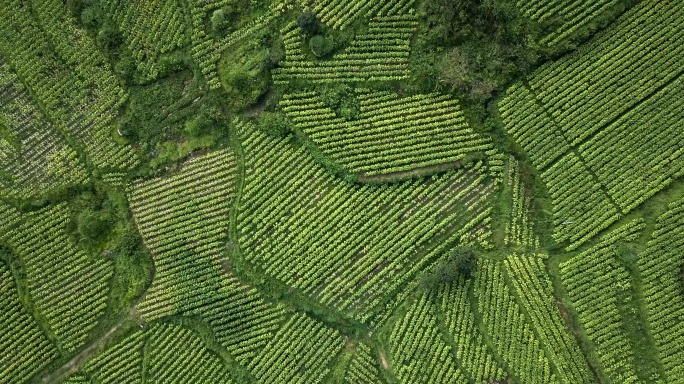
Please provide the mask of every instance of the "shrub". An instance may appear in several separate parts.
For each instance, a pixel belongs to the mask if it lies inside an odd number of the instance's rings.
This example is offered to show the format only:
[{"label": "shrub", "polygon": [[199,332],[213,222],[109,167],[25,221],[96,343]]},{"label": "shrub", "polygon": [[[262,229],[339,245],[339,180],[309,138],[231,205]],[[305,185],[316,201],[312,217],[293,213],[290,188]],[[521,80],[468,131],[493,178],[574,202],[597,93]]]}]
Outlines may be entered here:
[{"label": "shrub", "polygon": [[266,133],[272,136],[278,137],[282,137],[288,134],[291,130],[289,124],[287,120],[282,114],[270,112],[265,112],[261,114],[259,122],[259,128]]},{"label": "shrub", "polygon": [[321,35],[316,35],[311,38],[309,42],[309,46],[311,50],[314,55],[320,58],[327,56],[333,49],[333,44],[327,39]]},{"label": "shrub", "polygon": [[79,214],[78,219],[78,231],[82,239],[90,243],[94,243],[103,240],[109,232],[111,224],[111,220],[108,216],[101,212],[95,211],[91,209],[86,209]]},{"label": "shrub", "polygon": [[313,36],[320,32],[320,23],[316,16],[313,12],[304,12],[298,16],[297,23],[301,30],[308,36]]},{"label": "shrub", "polygon": [[213,12],[211,18],[211,22],[212,28],[215,32],[219,33],[223,31],[226,27],[227,23],[226,13],[224,9],[218,9]]}]

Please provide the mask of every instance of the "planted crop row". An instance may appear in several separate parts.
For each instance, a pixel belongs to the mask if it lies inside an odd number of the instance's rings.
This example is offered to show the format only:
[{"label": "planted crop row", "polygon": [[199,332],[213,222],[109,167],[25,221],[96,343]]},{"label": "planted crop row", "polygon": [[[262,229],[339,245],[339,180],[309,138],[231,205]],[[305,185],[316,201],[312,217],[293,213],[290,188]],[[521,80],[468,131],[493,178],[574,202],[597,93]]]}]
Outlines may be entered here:
[{"label": "planted crop row", "polygon": [[25,382],[43,368],[58,357],[57,349],[53,345],[41,331],[37,323],[20,301],[14,277],[8,267],[0,260],[0,327],[3,333],[0,342],[0,382],[7,383],[13,383]]},{"label": "planted crop row", "polygon": [[361,16],[371,17],[382,16],[394,16],[412,13],[415,5],[415,0],[393,0],[380,2],[369,0],[354,0],[350,1],[340,0],[315,0],[312,9],[323,23],[336,29],[344,29]]},{"label": "planted crop row", "polygon": [[603,237],[597,245],[561,264],[561,277],[565,288],[579,316],[579,320],[587,336],[594,346],[604,372],[615,382],[624,383],[632,383],[639,382],[634,365],[634,344],[622,330],[625,325],[619,307],[630,295],[631,285],[628,271],[617,259],[619,245],[635,239],[644,227],[643,221],[635,220]]},{"label": "planted crop row", "polygon": [[81,368],[81,372],[87,373],[96,383],[105,384],[132,383],[138,383],[143,381],[143,367],[144,345],[148,338],[149,332],[145,331],[137,331],[117,343],[98,353],[95,357],[90,360]]},{"label": "planted crop row", "polygon": [[283,41],[285,48],[285,61],[273,73],[274,83],[283,85],[293,79],[310,81],[316,83],[374,81],[391,81],[405,79],[410,75],[409,66],[410,40],[417,27],[416,16],[392,16],[375,18],[370,21],[369,29],[366,33],[357,36],[343,52],[335,54],[329,59],[312,61],[306,57],[302,51],[304,37],[296,23],[291,23],[282,30]]},{"label": "planted crop row", "polygon": [[539,238],[534,234],[533,225],[530,215],[531,203],[531,195],[525,190],[525,186],[521,179],[520,170],[518,166],[518,161],[514,158],[510,156],[508,169],[507,186],[510,191],[512,197],[511,202],[511,210],[508,218],[506,222],[504,244],[510,246],[521,246],[531,248],[539,248]]},{"label": "planted crop row", "polygon": [[282,323],[284,311],[264,301],[254,288],[243,285],[232,273],[230,264],[225,255],[228,238],[229,212],[235,191],[236,158],[228,151],[217,151],[193,159],[185,163],[180,171],[170,176],[135,182],[128,192],[135,220],[144,242],[154,259],[156,271],[152,286],[137,307],[145,319],[150,320],[173,315],[187,315],[198,316],[211,327],[217,340],[241,363],[246,363],[262,349]]},{"label": "planted crop row", "polygon": [[569,241],[571,244],[567,247],[568,251],[576,248],[593,237],[600,231],[606,228],[620,217],[618,210],[591,175],[584,164],[572,151],[561,158],[552,166],[541,174],[541,179],[545,184],[553,202],[554,239],[559,242]]},{"label": "planted crop row", "polygon": [[555,28],[540,41],[544,44],[552,45],[562,41],[569,37],[572,37],[575,32],[587,26],[595,19],[619,3],[619,0],[600,0],[588,2],[581,0],[564,1],[562,0],[518,0],[517,4],[519,9],[529,18],[543,25],[547,23]]},{"label": "planted crop row", "polygon": [[289,286],[300,289],[325,304],[343,311],[348,311],[366,321],[374,310],[381,306],[387,296],[411,278],[432,259],[454,242],[471,243],[478,240],[470,236],[483,228],[489,228],[490,212],[487,206],[493,185],[477,170],[460,170],[433,177],[430,183],[420,180],[381,186],[350,184],[331,175],[310,156],[305,148],[292,146],[288,140],[275,140],[253,128],[242,133],[243,146],[246,154],[245,186],[238,213],[238,228],[239,244],[246,260]]},{"label": "planted crop row", "polygon": [[211,304],[195,309],[194,312],[203,318],[212,328],[219,343],[241,364],[245,366],[262,351],[280,328],[287,317],[285,310],[264,300],[254,288],[246,286],[235,279],[226,277],[226,280],[215,295]]},{"label": "planted crop row", "polygon": [[643,286],[642,293],[651,334],[653,338],[668,382],[680,382],[684,376],[684,323],[684,295],[681,278],[684,250],[684,202],[680,200],[670,205],[669,210],[658,219],[655,229],[645,251],[639,255],[637,264]]},{"label": "planted crop row", "polygon": [[90,332],[104,313],[108,301],[109,285],[113,270],[111,263],[102,259],[94,260],[73,244],[67,233],[71,218],[65,203],[21,215],[8,206],[2,207],[9,217],[5,216],[6,223],[14,223],[11,229],[0,234],[0,242],[5,242],[19,258],[24,265],[27,278],[27,287],[37,310],[43,315],[63,350],[73,352],[86,341]]},{"label": "planted crop row", "polygon": [[142,81],[150,81],[156,79],[159,74],[159,60],[161,55],[172,52],[185,44],[185,21],[181,6],[177,1],[131,1],[118,0],[110,2],[109,10],[110,18],[116,22],[125,40],[126,44],[137,64],[137,70]]},{"label": "planted crop row", "polygon": [[149,382],[160,383],[182,383],[213,384],[218,383],[233,384],[226,362],[215,352],[209,349],[204,341],[199,336],[189,329],[170,324],[163,324],[150,331],[150,339],[147,354],[145,377]]},{"label": "planted crop row", "polygon": [[548,356],[558,370],[558,378],[560,382],[570,384],[589,383],[593,380],[588,365],[577,342],[569,332],[564,322],[554,297],[554,291],[545,268],[542,257],[536,256],[512,256],[506,259],[505,263],[507,272],[511,278],[516,293],[529,317],[534,328],[539,336],[540,340],[548,352]]},{"label": "planted crop row", "polygon": [[[130,146],[116,144],[112,137],[111,122],[128,97],[110,70],[108,62],[96,47],[88,34],[75,26],[75,22],[62,2],[57,0],[35,0],[31,1],[9,0],[0,5],[0,12],[5,15],[6,22],[0,23],[0,49],[24,83],[45,109],[58,128],[76,140],[83,146],[95,165],[104,168],[130,168],[137,165],[138,159]],[[34,10],[39,19],[33,18]]]},{"label": "planted crop row", "polygon": [[484,337],[477,325],[475,315],[472,309],[468,293],[472,285],[472,280],[460,277],[453,282],[442,286],[438,296],[437,309],[444,314],[445,327],[449,337],[453,338],[453,344],[456,348],[454,352],[460,361],[462,368],[473,381],[477,383],[502,381],[509,376],[498,362],[491,349],[486,345]]},{"label": "planted crop row", "polygon": [[684,174],[684,132],[680,125],[684,118],[684,77],[678,79],[627,113],[579,147],[580,152],[605,188],[625,213],[633,209],[669,185],[675,179]]},{"label": "planted crop row", "polygon": [[314,91],[285,95],[280,105],[297,130],[315,145],[318,150],[347,172],[365,176],[372,176],[410,171],[442,164],[457,163],[470,154],[486,152],[494,148],[491,141],[473,132],[464,117],[458,103],[445,96],[433,95],[420,95],[403,98],[388,92],[363,92],[357,95],[359,103],[359,116],[351,121],[339,116],[323,102],[321,97]]},{"label": "planted crop row", "polygon": [[5,172],[8,177],[7,182],[0,176],[0,188],[8,195],[25,198],[36,197],[56,188],[71,185],[78,185],[87,182],[89,178],[75,151],[70,147],[57,130],[41,113],[33,102],[29,93],[6,63],[0,57],[0,121],[7,124],[0,131],[0,173]]},{"label": "planted crop row", "polygon": [[478,263],[478,267],[473,285],[473,291],[477,301],[477,310],[481,316],[481,320],[497,354],[504,362],[508,371],[522,383],[548,383],[555,382],[556,378],[551,371],[551,365],[545,355],[540,342],[515,300],[513,295],[504,279],[503,268],[498,262],[481,259]]},{"label": "planted crop row", "polygon": [[[524,149],[536,167],[543,170],[542,177],[554,201],[554,238],[560,242],[569,241],[568,251],[575,248],[615,221],[620,213],[627,213],[669,185],[674,180],[684,174],[682,159],[683,136],[677,126],[682,117],[682,81],[678,61],[684,51],[682,45],[674,43],[684,36],[684,9],[680,3],[673,4],[657,2],[637,4],[595,40],[581,47],[577,52],[545,65],[529,78],[530,90],[520,83],[513,86],[499,106],[507,130]],[[576,157],[562,136],[568,140],[582,160]]]},{"label": "planted crop row", "polygon": [[383,382],[378,368],[378,357],[373,355],[373,352],[369,346],[363,343],[359,343],[355,348],[354,355],[345,372],[344,384],[375,384]]},{"label": "planted crop row", "polygon": [[156,271],[155,278],[143,301],[137,307],[148,320],[199,306],[198,302],[207,288],[220,283],[220,259],[227,237],[230,208],[234,194],[236,164],[233,155],[226,151],[218,151],[194,159],[186,163],[180,173],[164,178],[137,181],[132,186],[129,199],[135,220],[144,242],[154,258]]},{"label": "planted crop row", "polygon": [[455,362],[451,348],[444,340],[438,326],[438,321],[430,300],[427,294],[421,294],[412,305],[394,325],[388,340],[391,350],[393,371],[402,383],[418,383],[433,384],[464,383],[468,381]]},{"label": "planted crop row", "polygon": [[340,353],[344,346],[344,340],[338,332],[327,327],[303,314],[295,314],[290,319],[269,342],[259,355],[250,361],[248,366],[258,383],[286,383],[299,384],[320,383],[330,370],[329,363]]},{"label": "planted crop row", "polygon": [[561,132],[556,128],[555,123],[546,113],[541,105],[537,103],[535,97],[526,86],[519,82],[508,88],[506,96],[498,105],[501,116],[507,131],[524,150],[535,167],[540,170],[545,168],[568,151],[570,147]]},{"label": "planted crop row", "polygon": [[543,66],[529,78],[529,83],[541,102],[558,124],[572,145],[577,144],[631,108],[650,94],[669,82],[682,71],[680,63],[684,49],[684,45],[676,43],[684,38],[684,2],[641,2],[635,6],[598,37],[571,54]]}]

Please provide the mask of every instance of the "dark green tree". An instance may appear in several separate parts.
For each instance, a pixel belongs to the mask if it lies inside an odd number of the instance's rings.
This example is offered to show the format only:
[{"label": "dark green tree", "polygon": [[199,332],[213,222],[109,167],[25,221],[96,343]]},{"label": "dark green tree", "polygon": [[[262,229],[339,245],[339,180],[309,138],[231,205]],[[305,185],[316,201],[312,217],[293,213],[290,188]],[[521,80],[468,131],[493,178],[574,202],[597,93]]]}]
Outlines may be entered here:
[{"label": "dark green tree", "polygon": [[110,231],[111,224],[111,219],[106,214],[91,209],[87,209],[78,214],[77,226],[78,232],[81,238],[87,242],[92,243],[98,242],[104,239]]},{"label": "dark green tree", "polygon": [[289,123],[285,117],[281,113],[267,112],[263,112],[259,118],[259,126],[261,130],[270,135],[276,137],[282,137],[286,135],[290,132],[290,127]]},{"label": "dark green tree", "polygon": [[316,16],[313,12],[304,12],[297,17],[297,23],[301,30],[308,36],[314,36],[320,32],[320,23]]}]

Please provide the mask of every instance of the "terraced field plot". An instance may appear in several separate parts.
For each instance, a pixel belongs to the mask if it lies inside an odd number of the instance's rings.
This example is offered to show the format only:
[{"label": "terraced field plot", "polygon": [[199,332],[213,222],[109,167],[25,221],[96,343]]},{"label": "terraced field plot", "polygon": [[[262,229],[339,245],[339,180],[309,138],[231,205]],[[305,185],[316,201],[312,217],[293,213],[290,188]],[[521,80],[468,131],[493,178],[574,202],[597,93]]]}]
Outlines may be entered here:
[{"label": "terraced field plot", "polygon": [[224,0],[114,1],[0,0],[0,187],[0,384],[36,383],[424,384],[563,384],[684,383],[684,182],[684,48],[684,3],[672,1],[614,1],[502,0],[495,2],[453,2],[438,0]]}]

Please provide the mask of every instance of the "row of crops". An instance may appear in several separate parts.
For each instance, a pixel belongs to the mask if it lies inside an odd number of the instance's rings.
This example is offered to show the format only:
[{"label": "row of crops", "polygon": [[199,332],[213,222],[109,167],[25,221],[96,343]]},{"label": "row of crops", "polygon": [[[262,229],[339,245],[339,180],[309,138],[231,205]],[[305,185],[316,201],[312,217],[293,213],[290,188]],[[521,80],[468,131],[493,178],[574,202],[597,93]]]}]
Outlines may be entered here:
[{"label": "row of crops", "polygon": [[490,140],[475,133],[467,123],[458,104],[448,97],[435,95],[417,95],[409,97],[402,97],[390,92],[359,91],[356,96],[359,104],[359,116],[351,120],[345,119],[324,103],[320,94],[313,92],[302,92],[285,95],[280,106],[294,126],[297,133],[303,136],[304,140],[312,142],[316,149],[346,172],[366,177],[412,171],[462,161],[468,154],[483,153],[494,150]]},{"label": "row of crops", "polygon": [[392,352],[394,372],[402,383],[432,383],[439,384],[468,382],[466,378],[454,360],[451,345],[445,342],[437,325],[437,315],[432,305],[428,294],[422,294],[394,325],[388,339]]},{"label": "row of crops", "polygon": [[619,4],[620,0],[600,0],[588,2],[581,0],[518,0],[517,5],[524,15],[542,25],[551,24],[554,29],[541,39],[541,44],[554,45],[571,37],[584,27],[585,28],[612,8]]},{"label": "row of crops", "polygon": [[513,85],[498,106],[507,131],[525,151],[532,162],[542,173],[542,178],[554,201],[554,238],[560,242],[570,241],[569,249],[574,249],[663,189],[684,173],[681,148],[684,141],[676,123],[682,118],[681,69],[678,63],[682,55],[682,46],[673,42],[681,38],[684,22],[681,3],[645,2],[635,6],[594,40],[561,59],[545,64],[523,83]]},{"label": "row of crops", "polygon": [[563,285],[578,314],[581,323],[599,358],[602,369],[612,382],[621,383],[629,383],[640,382],[635,365],[634,344],[624,332],[625,325],[622,313],[624,304],[631,298],[631,283],[629,273],[624,265],[618,259],[620,244],[636,239],[645,224],[639,220],[635,220],[602,237],[598,244],[562,264],[560,269]]},{"label": "row of crops", "polygon": [[202,297],[204,289],[219,282],[221,252],[227,239],[227,230],[230,208],[235,191],[235,176],[236,164],[234,156],[228,151],[218,151],[194,159],[184,165],[182,172],[163,178],[136,181],[130,188],[129,200],[138,229],[148,250],[152,253],[156,271],[153,283],[138,308],[146,319],[154,319],[200,305],[196,296]]},{"label": "row of crops", "polygon": [[19,382],[25,382],[59,355],[57,350],[40,328],[38,324],[20,300],[14,277],[6,264],[0,260],[0,327],[2,327],[2,338],[0,338],[0,351],[3,355],[0,359],[0,382],[4,383]]},{"label": "row of crops", "polygon": [[[170,322],[154,322],[143,329],[134,331],[109,344],[104,350],[84,364],[76,375],[71,376],[76,380],[81,378],[102,384],[133,383],[144,381],[163,383],[229,383],[237,382],[235,366],[231,369],[230,357],[214,347],[197,330]],[[304,384],[321,382],[330,372],[331,365],[344,346],[344,340],[338,333],[305,315],[297,314],[284,323],[277,333],[268,339],[266,347],[243,366],[248,370],[247,380],[256,383],[300,383]],[[367,346],[365,358],[370,360],[361,369],[372,369],[373,361]]]},{"label": "row of crops", "polygon": [[178,315],[199,317],[210,326],[219,343],[230,352],[237,361],[244,364],[251,360],[266,344],[284,320],[284,310],[265,301],[253,288],[241,283],[231,271],[231,263],[223,256],[228,238],[229,214],[236,188],[236,159],[230,151],[223,150],[196,157],[184,164],[181,170],[171,175],[134,182],[129,189],[129,198],[135,220],[145,245],[153,257],[156,272],[152,285],[136,308],[147,321]]},{"label": "row of crops", "polygon": [[569,152],[541,174],[541,179],[545,183],[553,204],[554,239],[559,242],[570,241],[567,250],[572,250],[594,237],[601,231],[617,220],[620,216],[618,209],[585,166],[581,159],[573,152]]},{"label": "row of crops", "polygon": [[486,331],[493,343],[494,350],[508,368],[510,374],[514,375],[522,383],[549,383],[558,381],[556,376],[552,373],[550,361],[545,355],[538,337],[534,332],[531,326],[526,320],[520,306],[516,302],[510,287],[506,284],[503,266],[499,263],[484,260],[479,263],[473,286],[473,292],[477,300],[477,307]]},{"label": "row of crops", "polygon": [[471,277],[461,276],[450,282],[445,282],[433,290],[417,294],[411,306],[400,314],[389,331],[388,341],[393,360],[392,367],[402,383],[498,382],[506,380],[523,383],[592,383],[594,378],[577,341],[568,330],[556,302],[552,285],[541,255],[511,255],[503,261],[480,260],[477,273]]},{"label": "row of crops", "polygon": [[295,314],[289,320],[269,342],[267,346],[249,363],[249,368],[258,383],[290,383],[297,384],[320,383],[329,371],[329,365],[340,352],[344,346],[344,340],[338,332],[329,328],[305,315]]},{"label": "row of crops", "polygon": [[454,348],[453,352],[458,359],[465,372],[466,376],[473,382],[491,382],[504,380],[508,375],[503,368],[504,364],[495,356],[493,351],[488,347],[485,341],[485,335],[477,323],[476,314],[471,306],[470,295],[473,280],[461,276],[450,284],[443,284],[437,294],[436,305],[439,312],[444,314],[444,330],[449,341],[453,342]]},{"label": "row of crops", "polygon": [[394,0],[379,2],[368,0],[354,0],[350,1],[340,0],[299,0],[304,6],[311,9],[324,24],[336,29],[343,29],[350,25],[356,19],[363,16],[367,17],[384,16],[394,16],[412,13],[415,5],[415,0]]},{"label": "row of crops", "polygon": [[156,79],[159,74],[159,60],[162,55],[172,52],[185,45],[185,17],[179,1],[151,2],[134,2],[118,0],[110,2],[108,9],[108,17],[115,21],[123,35],[126,45],[137,65],[137,70],[142,81],[149,81]]},{"label": "row of crops", "polygon": [[146,366],[145,378],[151,382],[164,383],[221,383],[232,384],[229,371],[222,359],[207,348],[205,342],[194,332],[186,328],[165,324],[152,331],[150,336],[150,340],[146,346],[146,356],[148,360]]},{"label": "row of crops", "polygon": [[366,344],[360,343],[354,347],[354,355],[345,371],[344,384],[369,384],[382,382],[381,375],[377,362],[378,357],[374,355],[373,350]]},{"label": "row of crops", "polygon": [[521,81],[508,88],[506,97],[500,101],[498,107],[507,132],[524,151],[535,168],[540,169],[546,168],[570,149],[569,144],[546,111],[537,101],[534,95]]},{"label": "row of crops", "polygon": [[535,235],[532,221],[531,212],[532,201],[531,194],[527,189],[521,178],[521,171],[519,167],[519,163],[517,159],[510,157],[508,163],[508,167],[506,181],[506,186],[511,196],[511,204],[504,230],[504,246],[523,247],[534,249],[539,249],[539,238]]},{"label": "row of crops", "polygon": [[[88,181],[89,177],[77,154],[67,143],[52,123],[48,121],[34,103],[28,91],[21,83],[15,74],[4,60],[0,57],[0,120],[7,130],[0,132],[0,188],[5,196],[20,197],[24,198],[37,196],[54,189],[70,185],[81,185]],[[3,171],[7,177],[2,177]]]},{"label": "row of crops", "polygon": [[528,78],[531,89],[562,131],[571,145],[575,145],[604,127],[676,77],[681,71],[680,62],[684,48],[676,42],[684,38],[684,5],[679,2],[643,2],[635,6],[596,38],[576,51],[558,60],[547,63]]},{"label": "row of crops", "polygon": [[[681,319],[684,314],[684,301],[681,294],[682,240],[681,232],[684,208],[681,199],[671,204],[668,210],[657,219],[650,240],[644,247],[634,247],[633,243],[641,236],[646,224],[640,219],[631,221],[601,237],[597,244],[560,265],[560,273],[564,289],[568,295],[593,354],[597,355],[600,375],[602,379],[617,383],[643,382],[654,381],[681,382],[684,351],[680,342],[684,336],[684,329],[681,325]],[[645,361],[634,352],[642,348],[655,352]]]},{"label": "row of crops", "polygon": [[12,1],[3,2],[0,10],[7,21],[0,24],[0,50],[25,84],[60,130],[68,136],[80,143],[96,166],[103,168],[131,168],[139,162],[131,147],[113,142],[110,124],[127,96],[110,70],[107,61],[84,30],[78,28],[61,1],[53,0]]},{"label": "row of crops", "polygon": [[587,167],[593,171],[605,189],[624,213],[629,212],[670,184],[674,180],[684,175],[684,132],[679,125],[684,118],[684,78],[679,78],[622,116],[579,147],[579,151],[585,160]]},{"label": "row of crops", "polygon": [[545,347],[550,360],[554,363],[558,373],[558,381],[565,383],[590,383],[592,379],[588,365],[577,342],[565,327],[565,321],[562,317],[554,297],[554,290],[545,268],[543,255],[534,255],[532,256],[512,256],[505,260],[506,271],[509,276],[517,296],[528,316],[530,322],[537,333],[539,340]]},{"label": "row of crops", "polygon": [[190,9],[192,24],[191,41],[192,47],[191,51],[193,56],[208,84],[210,89],[217,89],[221,87],[218,71],[218,65],[222,53],[236,41],[253,33],[267,25],[288,8],[288,0],[278,1],[273,1],[267,13],[227,36],[220,38],[215,37],[212,33],[207,32],[206,21],[211,12],[230,4],[231,0],[188,0],[187,4]]},{"label": "row of crops", "polygon": [[656,227],[646,248],[638,257],[637,264],[642,286],[642,293],[646,316],[657,353],[664,370],[668,382],[680,382],[684,376],[684,347],[682,343],[684,339],[684,327],[682,321],[684,317],[684,299],[682,295],[682,279],[681,275],[684,264],[683,252],[684,246],[684,201],[680,200],[670,205],[669,210],[657,220]]},{"label": "row of crops", "polygon": [[138,331],[120,340],[114,345],[110,346],[91,359],[81,368],[79,376],[87,375],[94,381],[101,384],[130,383],[142,382],[143,371],[142,373],[144,351],[150,332],[144,331]]},{"label": "row of crops", "polygon": [[[489,381],[511,377],[524,382],[590,383],[593,377],[575,339],[569,333],[555,301],[552,287],[541,256],[509,256],[504,263],[482,260],[473,280],[464,280],[442,287],[437,293],[421,294],[414,308],[393,324],[394,334],[389,340],[393,371],[402,382],[452,382],[456,380]],[[619,382],[635,382],[641,380],[634,363],[632,341],[623,333],[622,300],[632,294],[628,271],[616,260],[617,245],[634,238],[643,228],[642,222],[636,221],[602,238],[599,244],[561,265],[561,275],[566,290],[600,364],[600,374]],[[284,311],[272,318],[270,331],[262,333],[243,334],[243,345],[236,349],[237,341],[226,338],[231,329],[218,338],[231,354],[257,378],[268,380],[319,380],[330,373],[329,366],[342,349],[342,341],[332,331],[305,316],[291,314],[286,322]],[[295,238],[302,238],[297,230],[304,222],[291,215],[294,209],[304,209],[309,220],[319,223],[306,208],[323,209],[325,202],[319,199],[332,193],[326,190],[307,192],[306,185],[325,176],[310,172],[306,178],[288,172],[288,164],[297,164],[306,170],[306,158],[287,153],[306,152],[303,148],[296,149],[288,139],[276,140],[257,132],[253,127],[242,124],[244,149],[247,157],[244,203],[248,207],[255,198],[266,198],[263,193],[249,193],[251,183],[280,192],[278,202],[260,206],[284,207],[288,215],[286,220],[264,216],[257,220],[265,232],[247,237],[259,240],[257,245],[243,248],[248,259],[251,248],[268,247],[268,238],[281,226]],[[654,266],[669,263],[672,278],[676,278],[677,257],[671,257],[676,236],[667,235],[677,224],[679,210],[674,209],[661,219],[663,223],[640,262],[640,268],[646,272],[646,302],[651,311],[667,314],[671,320],[653,316],[648,319],[666,367],[676,373],[679,348],[672,344],[677,338],[679,327],[673,327],[679,312],[662,306],[677,295],[676,282],[670,291],[656,288],[662,283],[663,269]],[[183,202],[179,198],[197,202],[197,193],[205,184],[210,192],[212,187],[204,175],[204,183],[191,181],[191,177],[207,168],[217,168],[211,154],[191,161],[178,175],[162,178],[176,187],[150,189],[141,200],[175,196],[162,210],[167,212]],[[347,378],[377,377],[378,359],[367,345],[361,345],[346,369]],[[251,174],[265,171],[255,167],[254,160],[267,166],[271,157],[283,160],[271,172],[282,177],[284,184],[272,185],[266,181],[249,182]],[[193,308],[176,309],[166,315],[180,313],[210,319],[210,311],[217,317],[226,316],[225,308],[199,300]],[[293,206],[280,204],[291,196],[319,196]],[[323,261],[312,257],[306,265],[296,261],[299,272],[312,268]],[[256,307],[228,300],[238,312]],[[268,149],[272,156],[254,155],[261,148]],[[209,321],[214,330],[220,330],[215,318]],[[281,249],[289,249],[293,243],[282,242]],[[395,205],[386,200],[385,210]],[[325,184],[334,183],[334,178],[325,180]],[[223,152],[215,158],[231,156]],[[249,352],[240,356],[243,346]]]},{"label": "row of crops", "polygon": [[285,60],[273,73],[274,83],[285,84],[294,79],[308,81],[315,83],[378,81],[394,81],[408,78],[410,73],[409,66],[410,41],[418,25],[414,15],[399,15],[397,16],[376,17],[370,20],[368,31],[355,37],[344,51],[333,55],[329,60],[315,60],[307,58],[304,48],[305,37],[296,23],[292,22],[281,31],[282,38],[285,48]]},{"label": "row of crops", "polygon": [[331,175],[311,157],[305,148],[293,145],[290,139],[276,140],[252,128],[243,130],[242,141],[246,158],[244,189],[238,209],[237,227],[239,244],[246,260],[289,286],[300,289],[329,307],[352,314],[360,321],[369,320],[374,312],[381,308],[388,294],[394,292],[451,244],[458,242],[464,244],[487,243],[491,234],[489,199],[494,187],[481,168],[451,171],[431,178],[428,184],[421,180],[389,185],[353,185]]},{"label": "row of crops", "polygon": [[196,332],[184,327],[167,323],[160,323],[130,334],[107,348],[85,364],[78,373],[69,380],[76,382],[93,382],[104,384],[151,382],[160,383],[221,383],[230,384],[234,382],[227,366],[219,354],[208,348],[206,343]]},{"label": "row of crops", "polygon": [[62,203],[25,214],[20,213],[12,207],[1,205],[4,216],[0,225],[0,242],[10,248],[23,265],[28,292],[35,309],[44,317],[62,352],[72,352],[85,343],[88,339],[90,331],[96,326],[107,305],[110,279],[113,273],[113,267],[110,261],[91,258],[68,237],[67,233],[70,222],[70,212],[66,204]]}]

